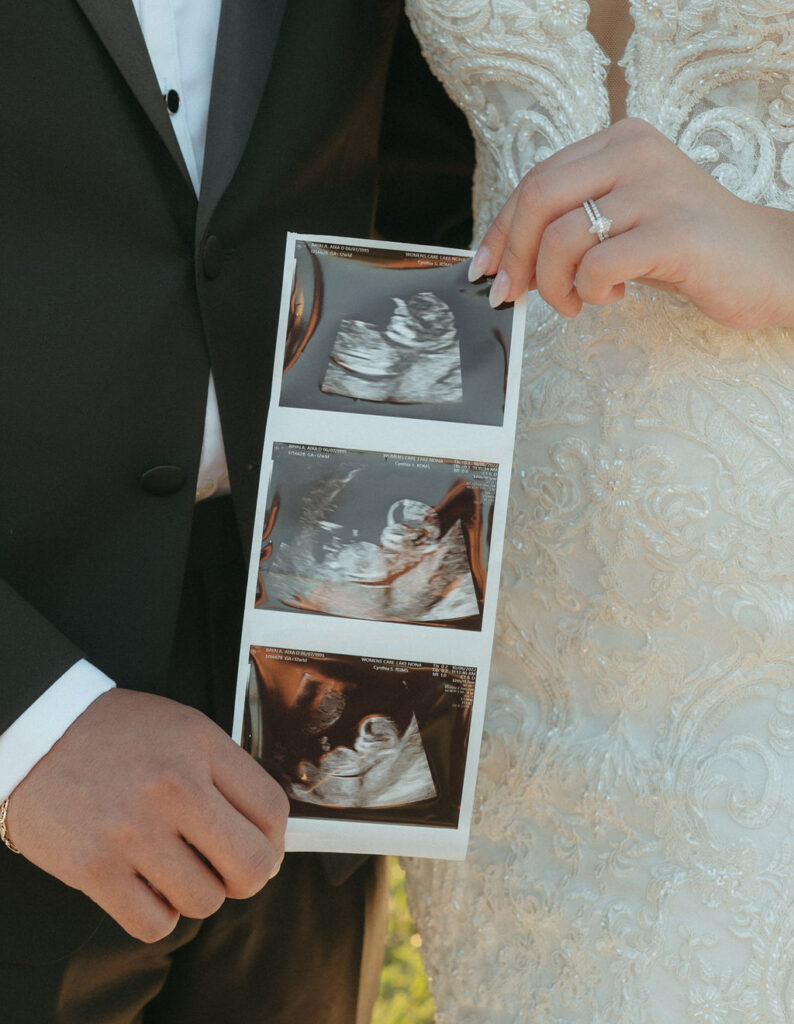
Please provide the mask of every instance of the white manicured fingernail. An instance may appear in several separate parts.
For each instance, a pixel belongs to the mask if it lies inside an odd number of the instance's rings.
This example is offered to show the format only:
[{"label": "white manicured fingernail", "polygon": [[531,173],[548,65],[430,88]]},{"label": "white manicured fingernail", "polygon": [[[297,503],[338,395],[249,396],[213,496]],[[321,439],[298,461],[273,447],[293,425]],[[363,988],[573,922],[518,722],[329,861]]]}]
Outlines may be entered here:
[{"label": "white manicured fingernail", "polygon": [[474,282],[478,280],[482,277],[490,263],[491,255],[489,248],[483,245],[478,249],[469,266],[468,275],[469,282]]},{"label": "white manicured fingernail", "polygon": [[494,281],[489,294],[489,302],[492,308],[497,308],[505,301],[510,287],[510,278],[504,270],[500,270]]}]

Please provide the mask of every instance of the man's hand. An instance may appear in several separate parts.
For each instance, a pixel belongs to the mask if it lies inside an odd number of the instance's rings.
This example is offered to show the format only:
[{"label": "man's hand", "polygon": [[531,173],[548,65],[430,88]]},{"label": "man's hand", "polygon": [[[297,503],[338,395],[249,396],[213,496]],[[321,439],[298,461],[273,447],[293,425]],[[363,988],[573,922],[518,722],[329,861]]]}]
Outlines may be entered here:
[{"label": "man's hand", "polygon": [[284,853],[283,839],[289,805],[282,789],[260,766],[205,715],[162,697],[117,689],[102,695],[83,713],[15,790],[9,803],[8,832],[22,854],[34,864],[92,898],[131,935],[149,943],[170,934],[180,916],[203,919],[217,910],[227,897],[246,898],[259,891],[277,871]]}]

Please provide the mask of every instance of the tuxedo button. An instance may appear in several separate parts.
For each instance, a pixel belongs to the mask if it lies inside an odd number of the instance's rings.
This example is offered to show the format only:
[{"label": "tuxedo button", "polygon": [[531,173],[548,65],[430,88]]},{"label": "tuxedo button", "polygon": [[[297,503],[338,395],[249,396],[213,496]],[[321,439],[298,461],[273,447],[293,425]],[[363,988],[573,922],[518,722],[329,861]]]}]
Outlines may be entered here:
[{"label": "tuxedo button", "polygon": [[214,235],[210,235],[206,240],[203,247],[202,264],[205,277],[209,279],[215,279],[220,275],[223,261],[223,249],[220,239]]},{"label": "tuxedo button", "polygon": [[178,92],[172,88],[164,96],[167,108],[171,114],[174,114],[178,111],[180,103],[180,98]]},{"label": "tuxedo button", "polygon": [[173,465],[160,465],[152,468],[143,473],[140,479],[141,486],[146,491],[154,495],[165,496],[179,492],[186,480],[186,474],[183,468]]}]

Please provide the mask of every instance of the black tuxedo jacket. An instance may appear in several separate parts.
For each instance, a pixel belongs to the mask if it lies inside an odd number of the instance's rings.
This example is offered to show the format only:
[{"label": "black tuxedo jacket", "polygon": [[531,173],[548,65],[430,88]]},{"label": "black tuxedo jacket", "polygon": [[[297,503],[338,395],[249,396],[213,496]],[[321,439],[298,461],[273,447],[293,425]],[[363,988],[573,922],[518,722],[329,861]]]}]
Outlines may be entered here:
[{"label": "black tuxedo jacket", "polygon": [[[364,236],[370,233],[378,179],[378,158],[387,74],[400,12],[397,0],[225,0],[221,16],[201,196],[195,198],[130,0],[49,0],[28,4],[0,0],[0,609],[0,732],[82,655],[124,687],[159,692],[164,684],[191,520],[210,365],[215,378],[235,505],[244,545],[250,538],[272,360],[285,234],[289,230]],[[85,931],[93,906],[0,847],[0,961],[63,956]],[[429,162],[436,183],[445,176],[447,156],[439,150]],[[398,132],[401,146],[411,139],[403,112]]]}]

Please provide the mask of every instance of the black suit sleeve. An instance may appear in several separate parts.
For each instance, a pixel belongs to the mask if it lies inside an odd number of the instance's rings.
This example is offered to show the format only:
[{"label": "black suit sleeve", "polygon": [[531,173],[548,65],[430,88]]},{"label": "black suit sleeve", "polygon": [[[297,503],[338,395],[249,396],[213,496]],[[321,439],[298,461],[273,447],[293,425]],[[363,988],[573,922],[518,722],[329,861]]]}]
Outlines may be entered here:
[{"label": "black suit sleeve", "polygon": [[0,704],[0,734],[40,695],[81,657],[81,652],[72,644],[50,623],[25,601],[4,581],[0,579],[0,664],[3,668],[2,700]]}]

